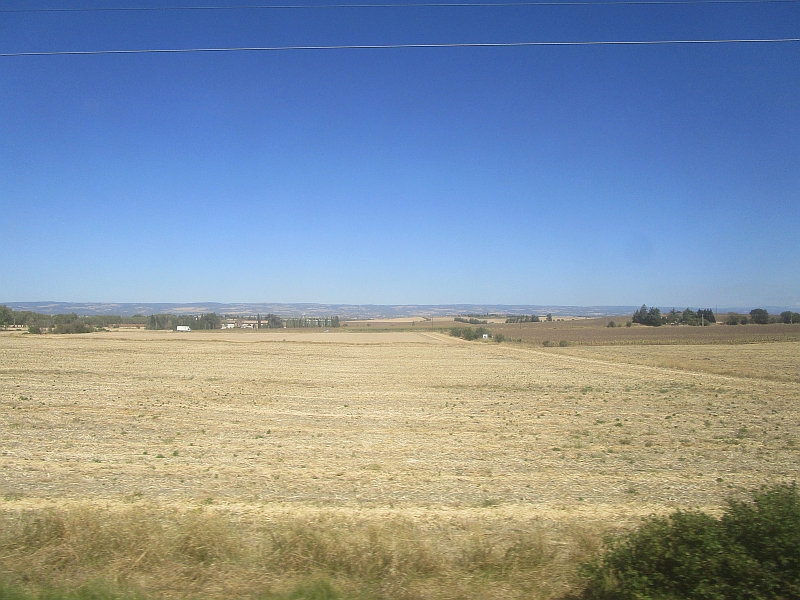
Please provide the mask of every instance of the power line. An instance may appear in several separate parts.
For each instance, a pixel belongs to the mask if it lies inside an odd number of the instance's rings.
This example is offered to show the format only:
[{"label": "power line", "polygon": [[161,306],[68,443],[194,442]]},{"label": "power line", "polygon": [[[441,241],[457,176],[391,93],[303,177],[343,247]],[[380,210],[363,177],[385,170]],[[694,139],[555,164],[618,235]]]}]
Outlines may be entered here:
[{"label": "power line", "polygon": [[175,6],[137,7],[72,7],[0,9],[0,13],[55,13],[78,12],[171,11],[253,10],[266,9],[321,9],[394,8],[477,7],[527,7],[550,6],[593,6],[626,5],[687,5],[710,4],[777,4],[798,3],[800,0],[599,0],[595,2],[578,0],[544,0],[539,2],[468,2],[376,3],[324,4],[289,4],[247,5]]},{"label": "power line", "polygon": [[411,49],[444,48],[494,48],[564,46],[614,46],[659,45],[712,44],[744,44],[800,42],[800,38],[774,38],[772,39],[693,39],[610,41],[557,41],[466,43],[366,44],[271,46],[257,47],[218,47],[171,49],[133,49],[74,51],[43,51],[0,53],[0,57],[61,56],[111,55],[208,53],[225,52],[256,52],[314,50]]}]

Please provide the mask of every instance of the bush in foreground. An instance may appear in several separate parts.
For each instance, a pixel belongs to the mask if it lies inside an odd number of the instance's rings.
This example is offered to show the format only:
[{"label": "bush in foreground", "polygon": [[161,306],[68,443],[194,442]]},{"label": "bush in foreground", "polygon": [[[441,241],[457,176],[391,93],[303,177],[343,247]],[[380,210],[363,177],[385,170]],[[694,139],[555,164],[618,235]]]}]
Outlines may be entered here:
[{"label": "bush in foreground", "polygon": [[624,537],[608,542],[607,553],[584,569],[589,583],[580,597],[586,600],[669,599],[731,599],[800,598],[800,497],[795,486],[781,485],[755,492],[750,503],[730,499],[724,515],[719,520],[699,511],[678,511],[667,517],[649,517],[640,528]]}]

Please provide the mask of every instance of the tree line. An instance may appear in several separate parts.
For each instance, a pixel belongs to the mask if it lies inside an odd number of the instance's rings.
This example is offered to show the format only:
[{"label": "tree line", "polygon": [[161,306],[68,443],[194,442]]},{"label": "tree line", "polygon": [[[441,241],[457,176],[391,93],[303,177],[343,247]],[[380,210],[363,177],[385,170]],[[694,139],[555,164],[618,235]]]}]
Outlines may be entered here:
[{"label": "tree line", "polygon": [[[651,326],[660,326],[666,324],[681,324],[695,326],[709,325],[716,322],[715,313],[710,309],[699,309],[695,311],[688,307],[683,311],[678,311],[673,308],[669,313],[663,315],[658,307],[648,307],[643,304],[641,308],[635,311],[632,318],[633,323]],[[724,323],[728,325],[735,325],[752,323],[757,324],[784,323],[788,324],[800,323],[800,313],[789,311],[782,312],[779,316],[771,315],[764,309],[758,308],[750,311],[749,316],[736,313],[729,313]]]},{"label": "tree line", "polygon": [[492,337],[491,331],[483,327],[479,327],[475,329],[468,327],[454,327],[450,329],[450,336],[457,337],[470,341],[478,339],[482,339],[484,335]]},{"label": "tree line", "polygon": [[515,323],[540,322],[541,320],[538,315],[520,315],[518,316],[511,316],[506,318],[505,323]]},{"label": "tree line", "polygon": [[125,322],[142,322],[141,319],[136,321],[134,317],[106,316],[80,316],[75,313],[50,315],[28,311],[15,311],[4,305],[0,305],[0,328],[19,326],[26,327],[30,333],[40,333],[44,331],[50,331],[54,333],[86,333],[104,328],[108,326]]},{"label": "tree line", "polygon": [[[179,326],[185,326],[195,330],[207,330],[220,329],[226,316],[220,316],[213,312],[200,315],[155,314],[147,316],[138,314],[131,317],[125,317],[117,315],[79,315],[75,313],[50,315],[28,311],[15,311],[4,305],[0,305],[0,328],[19,326],[26,328],[31,333],[41,333],[46,332],[62,334],[94,332],[123,324],[137,324],[151,330],[173,330]],[[340,327],[339,316],[315,317],[304,317],[283,319],[271,313],[263,316],[259,314],[255,317],[259,328],[310,327]]]},{"label": "tree line", "polygon": [[643,306],[634,312],[632,322],[644,325],[653,326],[660,326],[666,324],[680,324],[694,326],[704,326],[717,322],[714,313],[711,309],[699,309],[695,311],[689,307],[680,312],[673,308],[669,313],[662,315],[659,308]]},{"label": "tree line", "polygon": [[458,317],[454,317],[454,321],[459,322],[473,324],[487,324],[487,320],[483,319],[478,319],[474,317],[469,317],[469,318],[457,316]]},{"label": "tree line", "polygon": [[340,321],[338,316],[320,317],[307,317],[294,318],[289,318],[285,319],[285,324],[287,328],[333,328],[340,327]]}]

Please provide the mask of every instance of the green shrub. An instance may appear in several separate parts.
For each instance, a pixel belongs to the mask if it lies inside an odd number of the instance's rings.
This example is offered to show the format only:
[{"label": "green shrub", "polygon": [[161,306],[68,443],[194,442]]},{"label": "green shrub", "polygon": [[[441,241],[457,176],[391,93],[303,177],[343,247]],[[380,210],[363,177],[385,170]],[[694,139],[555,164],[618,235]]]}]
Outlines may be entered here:
[{"label": "green shrub", "polygon": [[566,340],[562,340],[559,342],[559,346],[562,347],[566,347],[570,345],[570,342]]},{"label": "green shrub", "polygon": [[473,329],[470,327],[454,327],[450,329],[450,336],[459,337],[465,340],[470,341],[478,339],[481,339],[484,334],[488,335],[491,339],[492,336],[490,331],[483,327],[478,327],[477,329]]},{"label": "green shrub", "polygon": [[454,327],[450,329],[450,335],[454,337],[462,337],[462,331],[466,328]]},{"label": "green shrub", "polygon": [[41,328],[37,325],[29,325],[28,328],[28,333],[33,334],[41,334]]},{"label": "green shrub", "polygon": [[503,333],[496,333],[494,337],[494,341],[497,343],[502,343],[505,339],[505,337]]},{"label": "green shrub", "polygon": [[800,497],[794,485],[781,485],[755,492],[750,502],[728,500],[728,507],[721,518],[717,519],[699,511],[678,511],[667,517],[649,517],[635,532],[607,542],[607,551],[599,560],[583,567],[589,583],[580,597],[589,600],[667,599],[708,600],[777,598],[800,598]]},{"label": "green shrub", "polygon": [[88,333],[93,331],[93,328],[83,323],[77,322],[72,322],[68,323],[58,323],[52,331],[57,334],[75,334]]}]

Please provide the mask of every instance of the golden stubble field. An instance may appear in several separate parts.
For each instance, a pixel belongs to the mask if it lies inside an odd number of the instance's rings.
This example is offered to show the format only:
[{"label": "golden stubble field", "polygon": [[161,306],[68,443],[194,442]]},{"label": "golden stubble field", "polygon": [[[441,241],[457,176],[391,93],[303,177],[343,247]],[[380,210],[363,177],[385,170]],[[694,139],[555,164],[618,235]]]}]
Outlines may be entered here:
[{"label": "golden stubble field", "polygon": [[[465,598],[486,579],[464,581],[476,552],[506,560],[520,537],[536,534],[541,553],[562,566],[596,546],[585,533],[630,525],[640,515],[682,508],[719,509],[724,498],[769,482],[793,481],[800,471],[800,342],[724,345],[539,348],[525,345],[466,342],[435,333],[319,333],[253,332],[238,335],[139,331],[68,336],[0,335],[0,497],[6,532],[22,531],[21,521],[56,515],[66,532],[74,515],[95,511],[96,519],[131,519],[131,513],[219,517],[253,531],[267,524],[315,524],[358,537],[396,538],[398,526],[433,556],[458,550],[451,567],[371,576],[334,569],[322,557],[312,558],[297,572],[331,572],[344,581],[376,581],[379,597]],[[219,583],[209,572],[237,562],[210,561],[201,582],[166,578],[145,558],[150,541],[117,556],[101,574],[171,598],[190,592],[210,597],[231,595],[233,582]],[[569,589],[575,576],[541,558],[536,567],[552,569],[548,578],[493,580],[493,597],[552,597]],[[0,558],[0,569],[18,579],[20,569],[46,568],[19,550]],[[246,575],[267,589],[287,579],[278,565],[272,572]],[[51,571],[68,584],[81,578],[77,554],[73,571]]]}]

